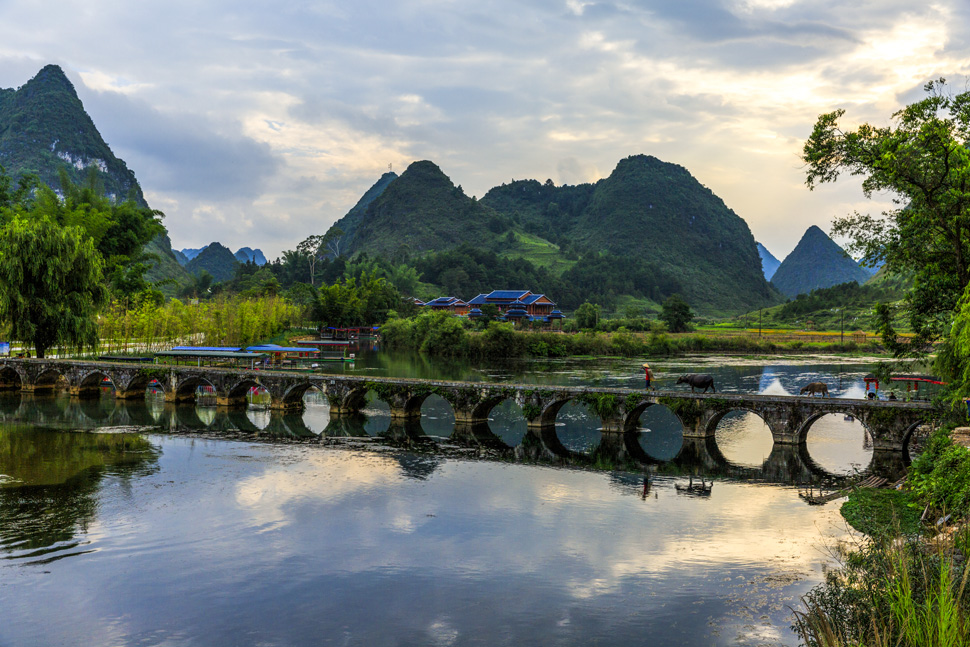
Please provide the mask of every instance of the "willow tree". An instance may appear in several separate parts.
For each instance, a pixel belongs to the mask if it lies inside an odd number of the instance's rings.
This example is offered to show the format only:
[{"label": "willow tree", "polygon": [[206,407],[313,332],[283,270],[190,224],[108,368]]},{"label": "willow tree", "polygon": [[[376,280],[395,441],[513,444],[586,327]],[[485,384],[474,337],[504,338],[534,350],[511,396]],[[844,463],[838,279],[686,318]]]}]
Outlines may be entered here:
[{"label": "willow tree", "polygon": [[849,250],[860,254],[870,266],[883,262],[889,272],[913,277],[913,287],[907,298],[910,323],[917,336],[911,348],[923,351],[947,330],[958,302],[970,280],[970,151],[970,92],[952,95],[942,79],[925,85],[927,97],[893,113],[890,126],[861,125],[847,130],[839,124],[846,111],[840,110],[820,115],[801,157],[807,164],[807,185],[811,189],[822,183],[833,182],[843,173],[862,177],[862,189],[869,199],[874,193],[891,195],[895,206],[877,216],[859,213],[834,220],[833,233],[850,237]]},{"label": "willow tree", "polygon": [[35,220],[15,218],[0,229],[0,321],[9,324],[13,338],[33,344],[38,357],[44,357],[47,350],[57,345],[75,349],[97,346],[98,337],[95,316],[99,308],[107,302],[108,295],[103,276],[103,261],[92,240],[79,227],[61,227],[46,218]]}]

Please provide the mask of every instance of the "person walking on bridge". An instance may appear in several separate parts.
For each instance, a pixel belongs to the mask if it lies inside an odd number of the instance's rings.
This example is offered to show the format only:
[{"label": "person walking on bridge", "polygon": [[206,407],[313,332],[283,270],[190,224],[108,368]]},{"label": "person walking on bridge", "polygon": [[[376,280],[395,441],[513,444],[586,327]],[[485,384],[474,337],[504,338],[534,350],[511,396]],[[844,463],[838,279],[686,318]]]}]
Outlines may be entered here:
[{"label": "person walking on bridge", "polygon": [[649,366],[646,362],[642,366],[645,372],[646,390],[651,390],[651,384],[653,377],[653,375]]}]

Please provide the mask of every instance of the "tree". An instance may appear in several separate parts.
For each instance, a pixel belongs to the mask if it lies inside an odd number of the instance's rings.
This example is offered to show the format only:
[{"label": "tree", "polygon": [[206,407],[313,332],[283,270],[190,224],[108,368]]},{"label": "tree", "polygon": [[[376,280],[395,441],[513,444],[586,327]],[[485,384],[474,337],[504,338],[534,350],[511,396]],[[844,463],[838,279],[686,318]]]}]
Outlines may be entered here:
[{"label": "tree", "polygon": [[595,329],[599,319],[601,310],[600,306],[591,304],[587,301],[580,305],[574,313],[574,319],[579,329]]},{"label": "tree", "polygon": [[321,246],[325,247],[334,257],[340,257],[341,245],[345,232],[338,227],[331,227],[324,236],[321,237]]},{"label": "tree", "polygon": [[108,296],[103,277],[103,261],[92,240],[76,227],[62,227],[48,219],[30,220],[15,218],[0,230],[0,320],[10,324],[12,337],[33,343],[38,357],[44,357],[47,350],[57,344],[77,349],[96,346],[98,339],[97,326],[94,317],[98,309],[107,302]]},{"label": "tree", "polygon": [[821,115],[803,149],[802,159],[808,164],[806,183],[811,190],[821,183],[834,182],[841,173],[863,176],[862,187],[867,198],[875,192],[891,193],[896,207],[878,216],[856,214],[835,220],[832,234],[850,237],[849,252],[858,252],[869,265],[884,261],[889,271],[914,277],[913,288],[906,299],[910,323],[917,335],[909,349],[919,353],[928,352],[930,343],[946,331],[958,301],[970,279],[970,151],[970,91],[952,96],[942,79],[924,85],[928,96],[892,114],[894,124],[883,127],[864,124],[853,130],[843,130],[838,123],[846,111],[840,110]]},{"label": "tree", "polygon": [[662,305],[662,311],[659,316],[659,319],[664,322],[670,332],[686,332],[689,328],[689,324],[693,320],[694,315],[690,308],[688,303],[678,294],[674,294],[667,298]]},{"label": "tree", "polygon": [[314,285],[316,263],[323,258],[322,248],[324,237],[319,235],[312,235],[301,241],[297,246],[297,250],[306,260],[309,266],[310,272],[310,286]]}]

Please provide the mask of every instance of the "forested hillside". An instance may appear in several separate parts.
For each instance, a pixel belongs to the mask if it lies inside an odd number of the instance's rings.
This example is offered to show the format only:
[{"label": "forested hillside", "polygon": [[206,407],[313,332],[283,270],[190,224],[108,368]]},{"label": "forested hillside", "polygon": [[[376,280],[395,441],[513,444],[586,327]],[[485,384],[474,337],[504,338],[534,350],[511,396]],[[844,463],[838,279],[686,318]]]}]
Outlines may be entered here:
[{"label": "forested hillside", "polygon": [[457,186],[431,161],[413,162],[402,175],[392,181],[364,209],[352,241],[344,247],[349,254],[363,252],[393,256],[445,250],[466,243],[480,243],[488,240],[508,227],[503,222],[497,232],[488,228],[491,220],[498,217],[492,210],[469,197]]},{"label": "forested hillside", "polygon": [[851,281],[861,284],[866,283],[871,277],[870,273],[861,267],[839,246],[817,226],[812,226],[805,233],[796,247],[783,261],[772,278],[772,284],[789,297],[805,294],[820,288],[825,288]]},{"label": "forested hillside", "polygon": [[209,273],[216,282],[224,282],[233,278],[240,263],[229,249],[217,242],[212,242],[186,264],[185,270],[194,276],[198,276],[204,271]]},{"label": "forested hillside", "polygon": [[[58,65],[47,65],[32,79],[17,89],[0,89],[0,164],[12,178],[17,179],[32,174],[45,184],[63,193],[62,173],[75,186],[85,185],[94,180],[108,197],[117,202],[129,199],[142,207],[148,206],[133,172],[113,154],[77,96],[74,86]],[[145,251],[158,257],[147,274],[149,280],[159,282],[169,279],[179,283],[187,282],[188,277],[176,259],[167,236],[163,233],[145,247]]]}]

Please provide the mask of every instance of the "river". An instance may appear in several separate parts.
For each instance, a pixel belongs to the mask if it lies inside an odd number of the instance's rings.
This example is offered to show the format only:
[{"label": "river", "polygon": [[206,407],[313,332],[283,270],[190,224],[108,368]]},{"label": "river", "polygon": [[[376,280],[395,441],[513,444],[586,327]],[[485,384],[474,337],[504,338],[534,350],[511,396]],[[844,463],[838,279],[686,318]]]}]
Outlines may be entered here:
[{"label": "river", "polygon": [[[854,536],[838,516],[838,503],[810,507],[798,496],[800,488],[867,470],[872,452],[858,423],[833,416],[816,423],[803,450],[775,449],[763,423],[750,413],[725,418],[705,458],[687,451],[679,430],[661,408],[642,419],[641,445],[653,461],[639,469],[609,470],[581,461],[530,462],[513,449],[524,438],[524,421],[510,402],[493,413],[488,442],[458,442],[451,434],[448,403],[429,398],[419,423],[397,434],[385,408],[373,401],[363,418],[350,423],[330,419],[324,399],[311,393],[299,422],[255,407],[232,418],[213,407],[175,407],[157,399],[124,404],[108,396],[92,401],[9,395],[0,400],[0,645],[644,645],[795,645],[790,610],[833,564],[831,546]],[[487,365],[445,364],[438,373],[427,361],[363,352],[358,361],[339,370],[378,375],[640,387],[639,362],[592,360]],[[825,379],[837,396],[857,397],[871,365],[820,358],[706,359],[659,363],[654,367],[662,386],[686,369],[712,372],[723,391],[791,392],[807,381]],[[599,441],[597,422],[581,406],[563,408],[556,433],[577,458],[591,454]],[[713,484],[709,491],[679,490],[697,478]]]}]

